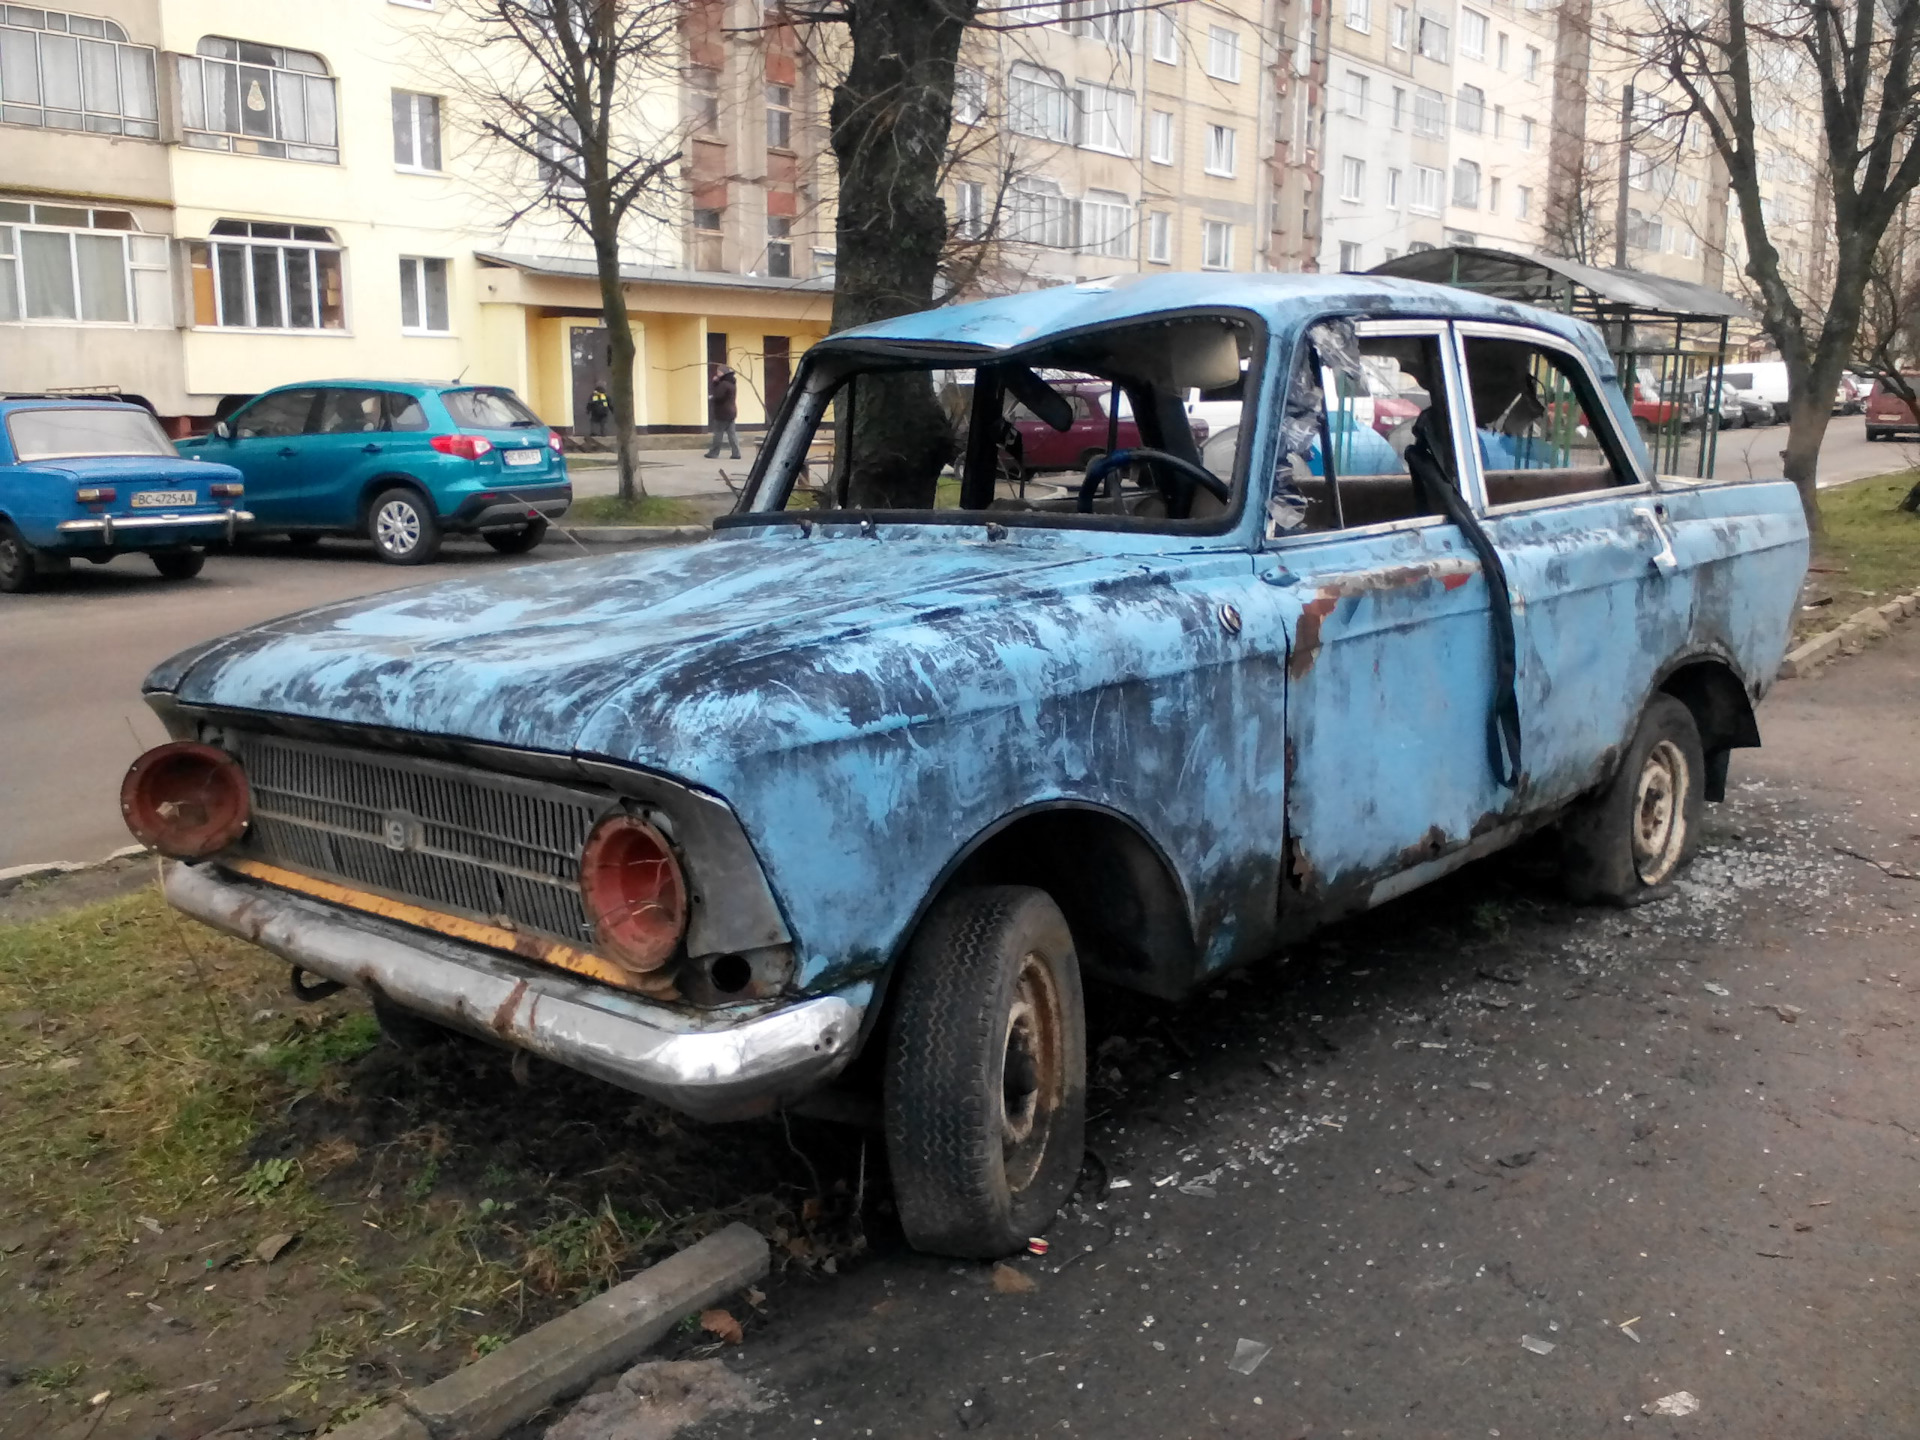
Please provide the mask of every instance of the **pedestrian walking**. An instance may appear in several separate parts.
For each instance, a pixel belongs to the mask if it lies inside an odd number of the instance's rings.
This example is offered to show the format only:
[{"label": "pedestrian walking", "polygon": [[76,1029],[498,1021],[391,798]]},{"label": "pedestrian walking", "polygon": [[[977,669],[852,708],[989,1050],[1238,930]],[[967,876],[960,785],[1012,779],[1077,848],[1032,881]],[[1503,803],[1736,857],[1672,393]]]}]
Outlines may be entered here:
[{"label": "pedestrian walking", "polygon": [[589,396],[586,407],[589,424],[589,435],[595,437],[610,433],[610,424],[611,408],[610,401],[604,386],[596,383]]},{"label": "pedestrian walking", "polygon": [[736,423],[737,411],[737,378],[732,368],[716,362],[710,368],[709,400],[712,437],[706,458],[717,458],[723,442],[729,445],[732,459],[741,459]]}]

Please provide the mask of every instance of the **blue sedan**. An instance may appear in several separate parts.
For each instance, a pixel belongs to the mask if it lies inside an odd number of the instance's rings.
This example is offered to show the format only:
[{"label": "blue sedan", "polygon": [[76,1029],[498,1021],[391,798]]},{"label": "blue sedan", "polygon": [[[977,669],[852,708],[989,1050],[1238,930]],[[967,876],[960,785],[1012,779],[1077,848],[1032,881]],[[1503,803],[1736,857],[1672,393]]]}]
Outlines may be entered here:
[{"label": "blue sedan", "polygon": [[182,459],[153,416],[137,404],[11,396],[0,400],[0,592],[26,592],[47,576],[65,572],[75,557],[101,563],[126,552],[147,553],[164,579],[188,579],[200,573],[206,543],[229,539],[253,517],[238,507],[245,490],[240,472],[229,466]]}]

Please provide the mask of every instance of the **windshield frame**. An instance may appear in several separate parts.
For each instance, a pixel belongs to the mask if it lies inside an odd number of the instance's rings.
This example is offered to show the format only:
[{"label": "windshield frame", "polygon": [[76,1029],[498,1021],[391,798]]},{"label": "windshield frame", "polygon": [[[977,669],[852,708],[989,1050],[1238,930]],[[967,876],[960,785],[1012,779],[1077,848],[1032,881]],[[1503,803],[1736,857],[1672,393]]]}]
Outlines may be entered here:
[{"label": "windshield frame", "polygon": [[[5,417],[9,448],[16,464],[39,464],[70,460],[113,459],[180,459],[179,452],[151,412],[139,405],[125,402],[104,402],[95,404],[50,404],[22,406],[8,411]],[[14,425],[19,416],[49,414],[104,413],[116,415],[132,414],[144,419],[151,433],[165,448],[161,450],[136,451],[128,450],[94,450],[27,453],[22,447]]]},{"label": "windshield frame", "polygon": [[[1115,331],[1189,319],[1231,319],[1246,326],[1250,335],[1242,389],[1242,406],[1253,406],[1256,417],[1270,412],[1272,328],[1259,311],[1239,306],[1210,305],[1173,308],[1050,332],[1021,345],[1004,348],[946,341],[828,337],[807,351],[769,430],[770,441],[761,447],[733,510],[712,521],[715,529],[737,529],[765,525],[998,526],[1052,531],[1091,530],[1142,536],[1223,537],[1240,529],[1253,506],[1249,490],[1255,449],[1265,442],[1264,433],[1244,419],[1229,484],[1233,500],[1222,513],[1198,519],[1147,518],[1117,514],[1003,510],[833,509],[781,510],[798,478],[798,460],[828,417],[833,397],[850,374],[860,372],[976,367],[1017,362],[1067,342]],[[781,465],[787,470],[784,487],[770,479]]]}]

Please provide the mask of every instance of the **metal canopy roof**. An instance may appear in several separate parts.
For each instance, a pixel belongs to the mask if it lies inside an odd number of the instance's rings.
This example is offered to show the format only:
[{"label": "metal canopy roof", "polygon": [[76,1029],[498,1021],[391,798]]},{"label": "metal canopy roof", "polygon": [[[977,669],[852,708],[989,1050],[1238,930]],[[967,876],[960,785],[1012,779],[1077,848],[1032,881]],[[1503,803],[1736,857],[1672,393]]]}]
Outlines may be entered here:
[{"label": "metal canopy roof", "polygon": [[1743,302],[1709,287],[1633,269],[1603,269],[1552,256],[1531,255],[1474,246],[1453,246],[1406,254],[1377,265],[1369,273],[1454,285],[1483,293],[1595,319],[1658,319],[1702,322],[1752,318]]}]

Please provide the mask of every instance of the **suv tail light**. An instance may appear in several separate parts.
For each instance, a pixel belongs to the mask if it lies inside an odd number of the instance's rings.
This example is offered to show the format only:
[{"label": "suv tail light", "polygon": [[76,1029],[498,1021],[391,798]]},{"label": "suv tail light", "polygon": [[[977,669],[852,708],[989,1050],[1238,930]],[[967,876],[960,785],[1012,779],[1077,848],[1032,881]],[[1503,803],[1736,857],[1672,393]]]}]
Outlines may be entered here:
[{"label": "suv tail light", "polygon": [[557,432],[549,432],[548,439],[549,446],[557,455],[563,451],[563,443],[561,435]]},{"label": "suv tail light", "polygon": [[581,891],[601,953],[633,973],[651,972],[663,966],[678,946],[688,919],[686,888],[680,866],[663,834],[635,816],[617,813],[601,821],[590,834],[580,857]]},{"label": "suv tail light", "polygon": [[130,832],[143,844],[173,858],[192,859],[215,854],[242,836],[250,819],[250,789],[244,770],[228,753],[214,747],[192,742],[174,742],[150,749],[132,763],[121,786],[121,808]]},{"label": "suv tail light", "polygon": [[435,435],[430,441],[432,448],[441,453],[477,461],[494,449],[492,442],[483,437],[463,434]]}]

